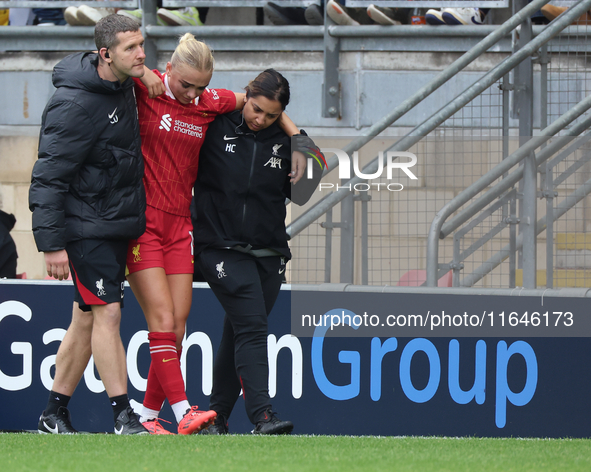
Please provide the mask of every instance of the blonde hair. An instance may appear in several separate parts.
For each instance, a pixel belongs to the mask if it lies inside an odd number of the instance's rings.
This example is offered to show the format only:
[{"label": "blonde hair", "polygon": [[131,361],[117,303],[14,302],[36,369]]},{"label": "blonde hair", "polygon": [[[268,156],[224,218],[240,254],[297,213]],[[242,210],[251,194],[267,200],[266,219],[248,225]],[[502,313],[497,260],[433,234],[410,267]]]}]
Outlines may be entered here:
[{"label": "blonde hair", "polygon": [[179,44],[176,48],[171,59],[171,65],[174,67],[184,64],[201,71],[213,71],[214,67],[214,60],[212,52],[208,46],[203,42],[196,40],[194,36],[190,33],[185,33],[179,40]]}]

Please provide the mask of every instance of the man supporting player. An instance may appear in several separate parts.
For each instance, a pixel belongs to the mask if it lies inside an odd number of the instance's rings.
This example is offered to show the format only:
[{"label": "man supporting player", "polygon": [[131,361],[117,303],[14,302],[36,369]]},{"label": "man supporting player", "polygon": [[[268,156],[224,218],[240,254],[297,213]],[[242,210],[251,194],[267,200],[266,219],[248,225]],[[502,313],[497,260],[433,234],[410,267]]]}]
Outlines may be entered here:
[{"label": "man supporting player", "polygon": [[44,253],[48,276],[63,280],[72,272],[75,290],[72,320],[56,356],[56,373],[48,403],[39,420],[39,433],[75,434],[67,406],[92,354],[113,408],[116,434],[148,434],[131,407],[127,395],[126,355],[119,333],[128,240],[141,236],[145,229],[145,194],[142,182],[143,168],[138,118],[131,77],[141,77],[144,73],[144,41],[137,22],[116,13],[97,22],[94,35],[98,53],[78,53],[67,57],[54,67],[53,82],[57,89],[44,111],[40,136],[38,159],[33,169],[29,200],[30,208],[33,213],[33,231],[38,249]]}]

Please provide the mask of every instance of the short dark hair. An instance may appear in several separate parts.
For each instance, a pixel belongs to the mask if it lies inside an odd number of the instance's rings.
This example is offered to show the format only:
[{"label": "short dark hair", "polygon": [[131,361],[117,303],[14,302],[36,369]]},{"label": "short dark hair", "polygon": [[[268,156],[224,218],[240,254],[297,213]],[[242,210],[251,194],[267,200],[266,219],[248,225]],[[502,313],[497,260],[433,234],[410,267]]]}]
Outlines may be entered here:
[{"label": "short dark hair", "polygon": [[268,69],[259,74],[259,75],[245,87],[247,98],[253,97],[262,96],[270,100],[275,100],[279,102],[284,111],[290,100],[290,93],[289,82],[280,73],[273,69]]},{"label": "short dark hair", "polygon": [[95,27],[94,32],[95,45],[99,51],[103,48],[109,49],[114,47],[120,42],[116,34],[126,32],[134,32],[139,30],[140,26],[136,20],[117,14],[111,14],[98,21]]}]

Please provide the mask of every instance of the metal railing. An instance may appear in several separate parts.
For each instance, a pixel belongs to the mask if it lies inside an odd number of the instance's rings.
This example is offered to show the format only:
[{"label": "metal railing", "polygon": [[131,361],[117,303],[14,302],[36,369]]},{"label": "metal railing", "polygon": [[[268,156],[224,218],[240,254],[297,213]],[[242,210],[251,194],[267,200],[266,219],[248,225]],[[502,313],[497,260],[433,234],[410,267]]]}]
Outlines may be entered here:
[{"label": "metal railing", "polygon": [[[590,2],[579,2],[547,27],[537,31],[534,38],[491,70],[464,92],[388,149],[399,151],[407,150],[463,106],[488,87],[514,69],[525,60],[530,60],[533,55],[537,55],[539,50],[561,31],[589,9]],[[412,96],[381,121],[365,131],[363,135],[353,140],[343,149],[348,155],[370,141],[372,137],[385,129],[397,119],[415,106],[431,93],[442,85],[438,80],[452,71],[451,76],[463,67],[455,68],[464,61],[471,63],[467,58],[471,55],[477,56],[483,52],[479,48],[482,43],[475,47],[426,86]],[[295,220],[288,228],[289,234],[293,237],[301,232],[325,213],[354,193],[346,187],[365,181],[357,177],[341,184],[341,189],[325,197],[310,210]],[[494,171],[495,176],[490,175],[486,177],[487,183],[480,182],[468,187],[453,202],[453,208],[447,205],[438,213],[438,217],[445,215],[444,219],[451,215],[511,168],[511,159]],[[541,132],[541,134],[557,134],[568,126],[589,108],[589,100],[585,100]],[[438,278],[442,271],[438,271],[436,260],[433,256],[433,239],[437,240],[439,233],[433,230],[429,235],[428,244],[427,273],[429,286],[436,286]],[[554,212],[554,218],[561,216],[576,202],[581,199],[586,187],[583,185],[556,208]],[[541,144],[547,141],[549,137],[537,138],[520,152],[520,156],[512,165],[527,157]],[[527,19],[526,15],[519,17],[519,13],[496,31],[501,36],[507,31],[502,28],[511,28]],[[567,135],[576,136],[582,132],[589,123],[585,120],[570,129]],[[362,172],[371,174],[378,168],[377,157]],[[351,249],[350,243],[343,249],[343,237],[341,234],[341,267],[344,258]],[[512,251],[523,247],[522,241],[524,237],[523,232],[517,241],[513,240]],[[361,238],[362,264],[364,264],[367,250],[363,234]],[[525,206],[535,207],[537,194],[534,183],[533,199],[529,198]],[[489,203],[503,193],[496,191],[494,197],[487,193],[482,200]],[[351,282],[352,275],[341,272],[341,282]],[[334,157],[329,163],[329,168],[335,169],[337,161]],[[546,229],[543,219],[535,230],[534,238],[539,232],[540,224]],[[361,280],[363,284],[367,278],[363,267]],[[338,227],[338,223],[329,222],[329,228]],[[511,248],[504,248],[506,257],[511,253]],[[468,285],[471,279],[467,277],[461,285]],[[528,245],[535,247],[535,239],[532,244],[530,233]],[[456,267],[455,286],[459,283]],[[330,281],[330,277],[325,273],[324,282]],[[540,4],[529,4],[535,9],[539,8]],[[517,196],[514,191],[506,200]],[[552,240],[547,238],[547,245],[552,246]],[[513,88],[525,87],[517,83]],[[510,180],[516,182],[513,174]],[[552,279],[550,270],[548,281]],[[526,36],[522,28],[521,35]],[[553,145],[551,149],[555,150],[557,146]],[[362,209],[362,218],[366,214]],[[549,149],[546,156],[551,156]],[[470,251],[477,250],[471,246]],[[534,165],[534,181],[536,174]],[[480,204],[482,209],[486,204]],[[435,229],[439,223],[434,223]],[[577,168],[573,167],[571,173]],[[510,187],[506,185],[505,191]],[[519,172],[524,173],[522,168]],[[456,262],[455,257],[452,264]],[[473,193],[480,186],[479,190]]]},{"label": "metal railing", "polygon": [[[443,71],[435,78],[398,106],[389,114],[370,127],[343,149],[349,155],[358,150],[438,89],[504,37],[529,18],[534,12],[548,2],[544,0],[535,0],[490,34]],[[522,51],[518,57],[512,56],[508,59],[511,63],[501,67],[500,72],[493,70],[484,78],[475,83],[472,90],[468,90],[451,102],[443,109],[412,131],[386,151],[406,151],[414,144],[476,96],[527,56],[535,49],[531,48],[527,51]],[[291,223],[288,228],[288,233],[292,238],[321,215],[347,197],[351,192],[346,189],[342,189],[326,198],[307,212],[305,216]],[[559,27],[553,25],[550,33],[546,33],[547,40],[567,26],[571,17],[566,21],[562,21]],[[363,169],[363,173],[374,173],[377,169],[379,164],[377,158]],[[350,29],[342,27],[335,27],[334,34],[338,36],[339,32],[344,35],[351,34]],[[329,172],[338,166],[338,159],[334,157],[328,160]],[[355,177],[345,184],[352,185],[363,182],[361,178]],[[575,16],[571,11],[569,15]]]},{"label": "metal railing", "polygon": [[[162,0],[163,7],[182,7],[186,6],[205,7],[262,7],[269,3],[265,0]],[[506,8],[509,4],[509,0],[413,0],[413,8],[432,7],[438,8],[445,7],[471,7],[494,8]],[[0,8],[65,8],[72,5],[77,6],[83,4],[94,7],[106,7],[105,2],[98,0],[82,0],[75,2],[71,2],[60,0],[51,0],[51,6],[47,5],[47,0],[2,0],[0,4]],[[408,8],[407,0],[348,0],[346,6],[367,8],[371,3],[386,7]],[[275,0],[276,4],[285,7],[304,7],[313,4],[319,4],[319,0]],[[110,7],[137,7],[139,0],[107,0]]]},{"label": "metal railing", "polygon": [[[515,224],[520,222],[516,214],[517,191],[513,187],[523,178],[524,168],[520,167],[457,214],[441,228],[440,239],[449,236],[464,223],[481,211],[480,216],[454,234],[454,257],[451,264],[438,267],[438,277],[451,268],[454,273],[453,286],[472,286],[510,257],[515,257],[516,252],[522,248],[524,243],[524,235],[516,236]],[[588,118],[569,129],[567,133],[543,148],[536,156],[536,166],[538,167],[554,156],[546,169],[547,177],[546,197],[551,201],[554,196],[555,187],[572,175],[576,170],[590,160],[591,156],[585,155],[557,178],[553,180],[550,176],[552,169],[575,150],[587,142],[589,138],[577,140],[571,144],[572,139],[588,129],[591,124],[591,118]],[[459,276],[465,259],[503,230],[507,225],[511,225],[510,243],[460,281]],[[504,205],[512,206],[506,217],[494,229],[491,233],[484,236],[467,250],[460,254],[459,242],[471,229]],[[552,227],[552,222],[559,218],[583,199],[590,191],[589,183],[587,182],[566,197],[556,209],[551,206],[546,215],[536,223],[536,236],[545,230]],[[552,129],[546,128],[542,133],[565,129],[567,121],[581,115],[591,107],[591,99],[587,99],[562,120]],[[521,155],[520,162],[527,157],[536,144],[549,140],[552,136],[542,136],[541,138],[528,142],[528,146],[520,149],[513,157]],[[552,288],[552,256],[547,261],[547,287]],[[511,277],[509,287],[515,287],[515,279],[516,261],[512,259],[510,269]],[[547,236],[547,245],[552,249],[553,240],[552,235]],[[554,157],[558,151],[564,148],[565,144],[569,144],[566,150]],[[483,211],[494,199],[498,200]],[[488,174],[484,180],[486,180],[493,174]]]},{"label": "metal railing", "polygon": [[[517,249],[525,246],[534,253],[523,256],[524,270],[524,285],[528,288],[534,288],[536,277],[536,255],[535,250],[536,244],[537,228],[535,224],[536,190],[535,182],[537,174],[537,166],[544,161],[539,162],[532,153],[538,148],[580,116],[591,107],[591,97],[588,97],[541,132],[542,136],[533,137],[516,152],[472,185],[467,188],[440,210],[434,218],[428,237],[427,274],[427,286],[436,286],[438,278],[438,240],[449,233],[441,233],[444,222],[456,211],[516,165],[528,159],[534,165],[526,165],[516,172],[511,181],[517,182],[522,176],[529,173],[532,184],[528,195],[524,190],[523,205],[526,211],[534,210],[525,217],[525,223],[528,231],[523,231],[521,235],[521,244],[517,244]],[[550,25],[548,29],[534,39],[514,56],[528,55],[536,51],[552,37],[557,32],[550,29],[563,29],[589,9],[591,2],[581,2],[568,10]],[[487,203],[491,201],[489,197],[498,192],[502,188],[508,189],[508,182],[499,184],[497,189],[493,189],[470,208],[463,211],[460,215],[456,216],[456,222],[448,228],[448,232],[458,227],[457,223],[465,221],[474,214],[484,203],[488,199]],[[582,132],[589,124],[588,119],[582,124],[572,129],[575,137]],[[551,157],[551,152],[547,152],[541,156]],[[465,284],[472,282],[475,278],[470,278]]]},{"label": "metal railing", "polygon": [[88,6],[97,8],[104,7],[135,9],[139,7],[141,0],[107,0],[109,1],[93,0],[70,1],[64,0],[15,0],[9,1],[4,0],[0,2],[0,9],[23,8],[36,8],[43,9],[66,8],[72,6],[88,5]]},{"label": "metal railing", "polygon": [[[269,46],[260,44],[260,37],[266,37],[274,50],[323,50],[325,60],[322,104],[323,116],[329,118],[340,118],[342,114],[340,93],[339,53],[347,49],[347,42],[354,41],[352,48],[381,50],[394,42],[410,42],[409,49],[415,47],[414,43],[421,42],[428,48],[437,37],[456,37],[459,42],[471,45],[472,38],[486,34],[496,27],[423,28],[407,25],[393,27],[379,26],[338,27],[329,19],[325,19],[325,26],[283,26],[173,27],[157,26],[157,0],[135,0],[97,1],[89,0],[76,3],[96,7],[119,7],[129,9],[142,8],[142,25],[147,54],[146,65],[151,68],[157,68],[157,53],[161,50],[173,50],[176,45],[176,36],[188,31],[205,40],[213,39],[214,50],[268,50]],[[33,27],[16,27],[0,30],[1,50],[34,50],[38,51],[55,50],[82,50],[92,48],[92,31],[87,27],[68,26],[55,26],[48,32],[34,31]],[[200,7],[263,7],[267,2],[260,0],[237,1],[231,0],[163,0],[163,7],[195,6]],[[508,6],[508,0],[439,0],[413,2],[413,7],[477,7],[504,8]],[[0,8],[65,8],[73,4],[65,0],[51,1],[34,0],[16,1],[0,1]],[[407,1],[354,1],[349,6],[367,8],[371,3],[408,8]],[[306,6],[316,2],[312,0],[276,0],[278,4],[284,6]],[[358,42],[370,44],[357,46]],[[310,44],[312,38],[319,39]]]}]

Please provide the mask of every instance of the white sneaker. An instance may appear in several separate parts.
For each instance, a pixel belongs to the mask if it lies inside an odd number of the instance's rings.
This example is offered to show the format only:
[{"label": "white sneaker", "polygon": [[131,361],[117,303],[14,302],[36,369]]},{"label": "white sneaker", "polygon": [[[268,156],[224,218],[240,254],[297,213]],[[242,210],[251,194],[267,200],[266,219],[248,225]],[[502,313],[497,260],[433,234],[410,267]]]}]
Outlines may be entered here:
[{"label": "white sneaker", "polygon": [[158,18],[168,25],[173,26],[204,26],[200,19],[198,10],[194,7],[187,7],[181,10],[168,10],[164,8],[157,9],[157,14]]},{"label": "white sneaker", "polygon": [[479,8],[444,8],[442,11],[442,17],[447,25],[483,25],[483,19]]},{"label": "white sneaker", "polygon": [[100,8],[96,9],[85,5],[83,5],[77,8],[77,18],[83,25],[92,26],[96,25],[97,22],[104,17],[105,17],[114,12],[114,8]]},{"label": "white sneaker", "polygon": [[[138,9],[134,10],[121,10],[117,11],[117,14],[136,20],[141,26],[142,22],[143,13],[142,9]],[[157,25],[160,26],[166,26],[166,23],[159,17],[157,17]]]},{"label": "white sneaker", "polygon": [[393,13],[392,9],[383,7],[379,7],[375,5],[371,4],[367,9],[367,15],[374,21],[379,24],[384,25],[401,25],[401,22],[393,18]]},{"label": "white sneaker", "polygon": [[442,12],[438,10],[432,9],[428,9],[425,15],[425,20],[427,24],[432,25],[445,25],[446,23],[443,18],[442,16]]},{"label": "white sneaker", "polygon": [[326,10],[327,14],[336,24],[341,25],[350,26],[355,25],[359,25],[359,23],[351,18],[347,13],[346,8],[342,6],[333,0],[329,0],[326,5]]},{"label": "white sneaker", "polygon": [[133,19],[140,24],[142,23],[143,12],[140,8],[135,10],[118,10],[117,14]]},{"label": "white sneaker", "polygon": [[64,18],[69,25],[74,26],[83,26],[84,24],[78,20],[77,15],[78,8],[73,6],[72,6],[65,8],[64,14]]}]

